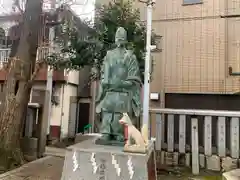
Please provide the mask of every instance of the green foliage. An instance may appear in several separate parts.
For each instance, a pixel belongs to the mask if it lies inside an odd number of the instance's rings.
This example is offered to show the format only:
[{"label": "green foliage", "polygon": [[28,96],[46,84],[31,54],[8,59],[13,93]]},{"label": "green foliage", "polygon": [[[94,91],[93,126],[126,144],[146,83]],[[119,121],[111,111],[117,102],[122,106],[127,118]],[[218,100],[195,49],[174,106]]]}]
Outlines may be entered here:
[{"label": "green foliage", "polygon": [[[81,68],[85,66],[94,66],[99,69],[106,54],[108,50],[114,48],[115,42],[115,34],[118,27],[123,27],[127,30],[128,34],[128,41],[127,48],[133,50],[136,56],[139,63],[141,73],[143,78],[144,62],[146,38],[146,27],[144,23],[140,21],[140,14],[138,9],[134,9],[132,2],[128,1],[124,1],[123,3],[115,3],[111,2],[107,5],[101,6],[96,9],[96,14],[95,25],[84,39],[79,38],[81,30],[73,29],[69,28],[64,32],[68,32],[70,43],[64,45],[64,48],[62,49],[62,53],[68,54],[70,61],[56,61],[60,63],[52,62],[52,64],[55,64],[55,67],[64,67],[70,69],[77,69]],[[154,38],[151,39],[154,41]]]},{"label": "green foliage", "polygon": [[101,56],[100,63],[102,58],[106,53],[106,51],[110,49],[114,46],[115,38],[115,34],[118,27],[123,27],[127,30],[128,40],[128,48],[133,50],[137,58],[140,67],[140,71],[143,72],[144,70],[144,57],[146,30],[145,26],[140,20],[140,14],[138,9],[134,9],[132,2],[128,1],[121,4],[109,3],[108,6],[103,6],[98,10],[96,24],[96,28],[98,32],[98,36],[99,40],[103,43],[103,47],[101,52]]}]

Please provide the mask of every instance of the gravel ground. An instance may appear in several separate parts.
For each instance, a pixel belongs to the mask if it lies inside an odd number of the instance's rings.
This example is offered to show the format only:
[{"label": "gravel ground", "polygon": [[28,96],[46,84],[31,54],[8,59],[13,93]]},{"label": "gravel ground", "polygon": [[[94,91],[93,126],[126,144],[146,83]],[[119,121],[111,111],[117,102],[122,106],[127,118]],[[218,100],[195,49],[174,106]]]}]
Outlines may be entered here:
[{"label": "gravel ground", "polygon": [[203,170],[201,171],[199,176],[194,176],[191,174],[191,170],[186,168],[174,167],[176,168],[167,168],[166,170],[158,172],[158,180],[222,180],[222,177],[220,173],[212,172]]}]

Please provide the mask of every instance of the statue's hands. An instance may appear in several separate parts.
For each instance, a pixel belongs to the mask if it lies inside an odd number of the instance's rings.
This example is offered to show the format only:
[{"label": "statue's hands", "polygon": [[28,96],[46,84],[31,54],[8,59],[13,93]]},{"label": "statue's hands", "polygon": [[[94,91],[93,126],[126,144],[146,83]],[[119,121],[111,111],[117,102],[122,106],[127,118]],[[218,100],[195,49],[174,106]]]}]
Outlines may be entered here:
[{"label": "statue's hands", "polygon": [[117,89],[128,88],[132,86],[132,82],[122,80],[119,82],[111,85],[111,89],[115,89],[116,90]]},{"label": "statue's hands", "polygon": [[124,87],[128,87],[133,85],[132,82],[128,81],[121,81],[122,86]]},{"label": "statue's hands", "polygon": [[107,83],[103,83],[102,85],[105,90],[118,90],[122,88],[127,88],[132,86],[133,85],[132,82],[128,81],[121,80],[121,81],[109,84]]},{"label": "statue's hands", "polygon": [[109,84],[107,83],[102,83],[103,90],[104,89],[108,89],[109,88]]},{"label": "statue's hands", "polygon": [[112,84],[108,86],[108,90],[118,90],[119,86],[120,88],[119,83],[115,83],[113,84]]}]

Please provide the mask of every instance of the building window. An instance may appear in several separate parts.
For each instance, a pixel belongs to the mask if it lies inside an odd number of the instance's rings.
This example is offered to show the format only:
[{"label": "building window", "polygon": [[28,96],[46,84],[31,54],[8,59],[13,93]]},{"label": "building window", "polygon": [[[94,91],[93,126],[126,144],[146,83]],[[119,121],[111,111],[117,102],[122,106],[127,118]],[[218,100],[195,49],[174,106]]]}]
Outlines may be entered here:
[{"label": "building window", "polygon": [[188,5],[199,4],[203,2],[203,0],[183,0],[183,5]]}]

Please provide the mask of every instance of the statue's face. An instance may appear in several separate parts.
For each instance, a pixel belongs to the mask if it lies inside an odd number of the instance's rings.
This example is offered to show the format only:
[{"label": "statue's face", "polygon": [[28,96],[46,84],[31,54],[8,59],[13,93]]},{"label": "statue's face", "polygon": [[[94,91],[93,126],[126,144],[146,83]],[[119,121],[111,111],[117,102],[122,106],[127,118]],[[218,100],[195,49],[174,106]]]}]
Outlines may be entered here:
[{"label": "statue's face", "polygon": [[124,46],[126,43],[127,38],[127,34],[124,28],[121,27],[117,29],[115,38],[115,42],[118,48],[119,47],[124,47]]},{"label": "statue's face", "polygon": [[124,46],[126,42],[127,41],[123,38],[117,38],[116,37],[115,42],[118,48],[119,47],[124,47]]}]

